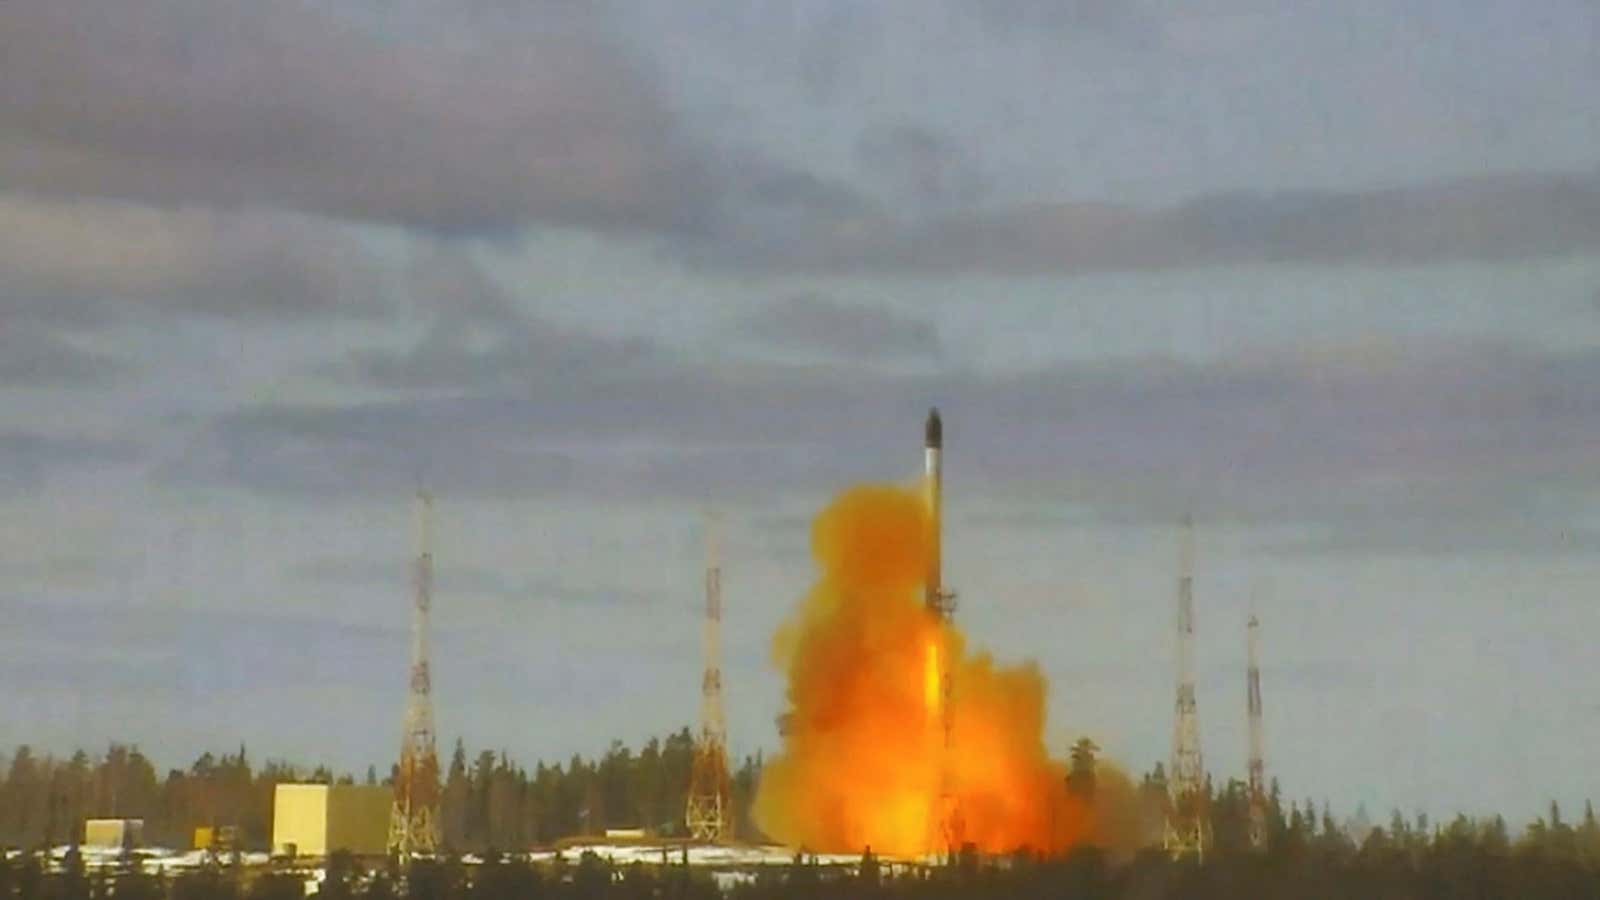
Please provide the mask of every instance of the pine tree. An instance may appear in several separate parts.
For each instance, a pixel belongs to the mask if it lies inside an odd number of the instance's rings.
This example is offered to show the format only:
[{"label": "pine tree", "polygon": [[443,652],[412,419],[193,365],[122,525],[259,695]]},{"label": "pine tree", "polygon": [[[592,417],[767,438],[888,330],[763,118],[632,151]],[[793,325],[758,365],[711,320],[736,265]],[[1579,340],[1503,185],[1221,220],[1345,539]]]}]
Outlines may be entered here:
[{"label": "pine tree", "polygon": [[467,846],[467,811],[470,793],[467,772],[466,753],[463,740],[458,737],[455,743],[443,788],[441,816],[443,820],[444,841],[447,847],[462,849]]},{"label": "pine tree", "polygon": [[1576,836],[1580,858],[1592,866],[1600,866],[1600,824],[1597,820],[1591,802],[1586,800],[1584,817]]},{"label": "pine tree", "polygon": [[1509,851],[1510,845],[1509,830],[1503,817],[1497,814],[1485,829],[1482,842],[1485,850],[1493,854],[1502,855]]},{"label": "pine tree", "polygon": [[1096,754],[1100,749],[1090,738],[1082,737],[1069,750],[1070,768],[1067,778],[1068,789],[1073,795],[1086,800],[1094,798],[1096,782]]}]

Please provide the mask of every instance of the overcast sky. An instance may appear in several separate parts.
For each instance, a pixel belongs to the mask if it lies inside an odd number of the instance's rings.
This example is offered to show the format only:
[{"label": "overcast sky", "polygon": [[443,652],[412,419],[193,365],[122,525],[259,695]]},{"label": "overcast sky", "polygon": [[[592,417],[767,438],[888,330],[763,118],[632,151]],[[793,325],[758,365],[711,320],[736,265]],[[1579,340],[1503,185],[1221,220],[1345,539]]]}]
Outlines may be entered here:
[{"label": "overcast sky", "polygon": [[409,496],[422,483],[438,495],[435,682],[441,734],[533,763],[682,727],[697,713],[703,512],[716,507],[726,519],[727,696],[735,752],[773,749],[783,684],[769,664],[769,637],[809,584],[809,518],[848,483],[914,477],[927,406],[946,412],[947,571],[972,640],[1005,660],[1037,659],[1051,680],[1049,737],[1059,751],[1085,732],[1140,772],[1169,753],[1177,517],[1198,519],[1199,706],[1207,764],[1221,777],[1244,774],[1244,624],[1253,595],[1263,623],[1268,770],[1292,797],[1441,814],[1501,810],[1517,821],[1600,792],[1593,750],[1600,736],[1600,365],[1600,17],[1591,0],[1180,3],[1163,0],[942,0],[723,4],[519,0],[252,3],[238,0],[11,0],[0,7],[0,754],[22,741],[57,752],[132,740],[167,768],[245,741],[253,754],[360,770],[396,755],[407,671]]}]

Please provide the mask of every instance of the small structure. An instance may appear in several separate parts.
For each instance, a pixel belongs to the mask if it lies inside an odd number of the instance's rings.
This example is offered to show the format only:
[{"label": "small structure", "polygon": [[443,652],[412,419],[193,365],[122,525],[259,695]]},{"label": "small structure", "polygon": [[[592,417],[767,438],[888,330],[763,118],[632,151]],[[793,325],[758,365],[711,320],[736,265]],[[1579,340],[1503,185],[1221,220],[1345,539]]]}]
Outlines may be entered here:
[{"label": "small structure", "polygon": [[280,784],[275,787],[272,845],[274,855],[325,857],[332,851],[343,850],[359,856],[378,856],[386,853],[393,794],[389,788],[377,786],[308,784]]},{"label": "small structure", "polygon": [[144,823],[142,819],[89,819],[85,821],[83,845],[87,847],[111,849],[125,849],[138,846],[142,840]]},{"label": "small structure", "polygon": [[194,831],[193,849],[221,853],[226,853],[238,849],[238,830],[236,826],[199,826]]}]

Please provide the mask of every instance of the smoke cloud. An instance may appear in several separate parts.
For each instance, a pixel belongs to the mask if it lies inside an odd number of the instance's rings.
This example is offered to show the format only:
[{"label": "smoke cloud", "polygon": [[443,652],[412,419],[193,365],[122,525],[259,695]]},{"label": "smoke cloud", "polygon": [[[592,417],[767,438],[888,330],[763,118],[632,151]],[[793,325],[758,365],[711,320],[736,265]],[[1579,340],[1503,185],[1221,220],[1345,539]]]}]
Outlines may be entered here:
[{"label": "smoke cloud", "polygon": [[[753,813],[760,828],[776,840],[816,852],[851,853],[868,849],[891,856],[918,857],[943,850],[944,796],[953,799],[960,838],[986,853],[1057,852],[1090,843],[1116,849],[1133,846],[1138,830],[1133,789],[1125,776],[1102,763],[1095,773],[1093,792],[1067,789],[1067,765],[1050,757],[1044,742],[1046,684],[1036,665],[1001,666],[985,653],[968,653],[962,633],[930,615],[923,606],[924,564],[931,550],[926,507],[918,491],[894,486],[862,486],[843,492],[813,523],[813,552],[822,576],[775,638],[775,661],[788,675],[789,718],[783,748],[764,770]],[[952,666],[949,744],[945,739],[938,677],[944,665]]]}]

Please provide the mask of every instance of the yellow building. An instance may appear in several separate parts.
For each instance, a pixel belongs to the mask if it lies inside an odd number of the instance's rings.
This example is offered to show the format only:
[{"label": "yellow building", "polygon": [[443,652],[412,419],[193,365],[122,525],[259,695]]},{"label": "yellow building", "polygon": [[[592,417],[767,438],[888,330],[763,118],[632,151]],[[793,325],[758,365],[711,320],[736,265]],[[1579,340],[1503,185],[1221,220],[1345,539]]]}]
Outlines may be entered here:
[{"label": "yellow building", "polygon": [[143,819],[87,819],[85,823],[83,844],[88,847],[103,848],[120,848],[137,846],[142,842]]},{"label": "yellow building", "polygon": [[220,853],[234,850],[238,848],[238,830],[236,826],[200,826],[195,829],[194,834],[193,849],[200,850],[212,850]]},{"label": "yellow building", "polygon": [[310,784],[279,784],[275,788],[272,845],[274,854],[325,857],[330,851],[345,850],[357,855],[381,855],[386,852],[389,820],[393,799],[391,788],[370,786]]}]

